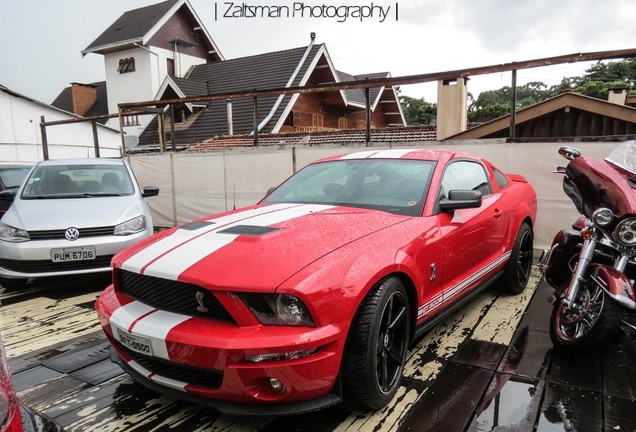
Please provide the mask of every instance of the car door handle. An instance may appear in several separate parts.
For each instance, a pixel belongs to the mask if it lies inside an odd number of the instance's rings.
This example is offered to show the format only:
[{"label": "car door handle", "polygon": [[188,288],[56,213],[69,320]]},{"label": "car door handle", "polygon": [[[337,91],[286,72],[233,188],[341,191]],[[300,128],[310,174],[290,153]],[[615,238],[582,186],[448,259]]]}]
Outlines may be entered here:
[{"label": "car door handle", "polygon": [[500,209],[495,209],[494,213],[494,217],[497,219],[499,219],[503,214],[504,213],[499,210]]}]

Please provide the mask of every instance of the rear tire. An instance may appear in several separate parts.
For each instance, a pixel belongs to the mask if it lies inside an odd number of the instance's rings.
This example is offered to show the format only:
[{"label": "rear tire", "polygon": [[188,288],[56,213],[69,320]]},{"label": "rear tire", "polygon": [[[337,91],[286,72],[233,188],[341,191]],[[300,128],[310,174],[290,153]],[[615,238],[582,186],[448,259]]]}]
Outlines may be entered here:
[{"label": "rear tire", "polygon": [[342,367],[343,387],[346,399],[361,406],[374,410],[382,409],[391,401],[399,387],[410,340],[411,318],[408,297],[403,284],[398,278],[391,277],[379,282],[369,293],[355,315],[346,344]]},{"label": "rear tire", "polygon": [[497,282],[496,286],[499,291],[511,294],[519,294],[525,290],[530,277],[533,259],[533,231],[525,221],[519,229],[515,241],[511,255],[504,269],[503,274]]},{"label": "rear tire", "polygon": [[560,300],[555,305],[552,312],[550,322],[550,335],[554,346],[567,354],[576,356],[588,354],[598,349],[604,343],[619,329],[621,308],[611,299],[605,293],[602,288],[595,284],[581,285],[573,306],[569,311]]}]

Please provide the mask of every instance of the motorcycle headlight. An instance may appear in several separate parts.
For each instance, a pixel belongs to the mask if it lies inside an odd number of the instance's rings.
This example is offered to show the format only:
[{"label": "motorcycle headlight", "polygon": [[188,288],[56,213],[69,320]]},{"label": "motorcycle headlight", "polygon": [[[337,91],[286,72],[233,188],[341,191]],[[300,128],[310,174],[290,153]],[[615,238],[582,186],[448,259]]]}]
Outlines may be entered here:
[{"label": "motorcycle headlight", "polygon": [[288,294],[258,294],[244,293],[238,295],[242,300],[262,323],[266,325],[315,326],[312,318],[303,302],[295,296]]},{"label": "motorcycle headlight", "polygon": [[8,242],[16,243],[29,241],[30,239],[28,232],[24,230],[13,227],[4,223],[0,223],[0,240]]},{"label": "motorcycle headlight", "polygon": [[627,218],[619,223],[616,228],[614,232],[614,236],[617,241],[623,245],[628,246],[632,246],[636,245],[636,218]]},{"label": "motorcycle headlight", "polygon": [[124,236],[134,234],[142,231],[146,229],[146,219],[144,215],[141,215],[137,217],[121,224],[117,225],[114,230],[114,235],[120,235]]},{"label": "motorcycle headlight", "polygon": [[593,221],[598,225],[603,227],[609,225],[612,221],[614,216],[611,210],[607,208],[600,208],[595,210],[592,217]]}]

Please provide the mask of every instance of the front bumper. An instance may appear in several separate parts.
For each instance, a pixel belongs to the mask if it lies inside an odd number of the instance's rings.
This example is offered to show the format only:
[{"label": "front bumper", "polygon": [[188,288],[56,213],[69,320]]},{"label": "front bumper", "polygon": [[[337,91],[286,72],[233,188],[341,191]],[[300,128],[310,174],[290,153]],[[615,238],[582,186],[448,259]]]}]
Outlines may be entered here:
[{"label": "front bumper", "polygon": [[[338,378],[347,326],[331,325],[320,327],[297,327],[256,325],[244,326],[198,317],[185,316],[150,308],[115,290],[110,286],[96,302],[96,309],[102,326],[112,346],[111,359],[116,362],[137,381],[152,389],[201,404],[211,406],[223,413],[256,415],[295,414],[321,409],[340,402],[342,398]],[[305,357],[286,360],[255,362],[247,361],[245,356],[298,351],[311,350],[311,354]],[[152,356],[133,351],[120,340],[122,329],[136,337],[150,339]],[[272,379],[284,384],[284,391],[278,394],[269,383]]]},{"label": "front bumper", "polygon": [[[117,236],[113,235],[81,238],[74,241],[57,239],[53,240],[34,240],[18,243],[0,241],[0,277],[11,278],[25,278],[83,274],[112,271],[110,264],[113,255],[127,247],[152,234],[152,230],[148,229],[139,233],[127,236]],[[57,262],[52,261],[52,249],[84,248],[82,247],[95,247],[96,258],[92,260]]]}]

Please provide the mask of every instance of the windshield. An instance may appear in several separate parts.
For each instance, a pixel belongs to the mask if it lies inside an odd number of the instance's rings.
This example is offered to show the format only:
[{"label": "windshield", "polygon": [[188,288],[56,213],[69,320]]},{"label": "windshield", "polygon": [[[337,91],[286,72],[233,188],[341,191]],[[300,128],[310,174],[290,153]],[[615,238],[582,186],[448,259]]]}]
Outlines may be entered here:
[{"label": "windshield", "polygon": [[0,168],[0,179],[2,184],[7,188],[12,188],[20,186],[22,182],[28,173],[31,167],[10,167],[6,168]]},{"label": "windshield", "polygon": [[21,198],[26,199],[45,199],[91,197],[129,195],[134,194],[134,187],[125,165],[92,164],[70,165],[41,165],[35,168],[27,180]]},{"label": "windshield", "polygon": [[627,170],[636,175],[636,141],[630,140],[622,143],[611,152],[606,158],[607,161]]},{"label": "windshield", "polygon": [[312,164],[306,167],[287,180],[263,200],[264,203],[316,203],[366,208],[413,216],[421,216],[426,195],[435,163],[430,161],[395,159],[345,159]]}]

